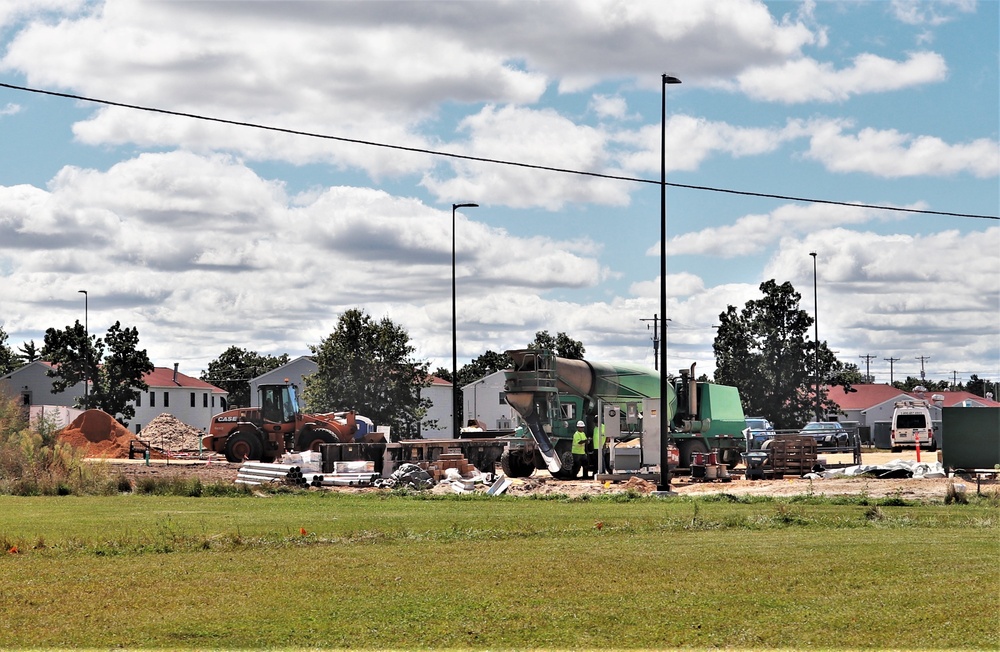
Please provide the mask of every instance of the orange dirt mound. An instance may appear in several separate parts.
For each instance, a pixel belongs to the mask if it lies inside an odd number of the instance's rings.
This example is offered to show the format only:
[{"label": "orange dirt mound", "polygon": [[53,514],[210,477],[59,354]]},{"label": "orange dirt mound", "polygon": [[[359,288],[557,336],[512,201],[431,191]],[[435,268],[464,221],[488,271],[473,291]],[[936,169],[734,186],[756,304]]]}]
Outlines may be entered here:
[{"label": "orange dirt mound", "polygon": [[108,414],[100,410],[88,410],[59,432],[59,439],[75,447],[83,449],[87,457],[127,458],[131,442],[137,438]]}]

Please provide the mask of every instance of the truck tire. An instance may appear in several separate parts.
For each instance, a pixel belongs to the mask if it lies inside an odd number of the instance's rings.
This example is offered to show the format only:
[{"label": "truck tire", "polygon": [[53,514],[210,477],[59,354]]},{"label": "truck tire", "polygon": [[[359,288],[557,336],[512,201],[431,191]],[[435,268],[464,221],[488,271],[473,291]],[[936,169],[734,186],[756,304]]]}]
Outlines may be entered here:
[{"label": "truck tire", "polygon": [[299,451],[305,451],[309,450],[318,452],[321,444],[337,443],[337,439],[330,430],[323,428],[314,428],[305,431],[300,434],[297,449]]},{"label": "truck tire", "polygon": [[506,476],[512,478],[527,477],[531,476],[534,471],[534,466],[529,460],[525,460],[525,456],[522,453],[505,450],[500,457],[501,468]]},{"label": "truck tire", "polygon": [[260,460],[263,452],[263,443],[258,435],[250,432],[242,431],[230,435],[226,441],[225,450],[226,460],[232,463],[238,463],[248,460]]},{"label": "truck tire", "polygon": [[741,452],[738,448],[729,447],[727,448],[720,449],[719,454],[719,461],[727,466],[728,470],[733,470],[742,460]]},{"label": "truck tire", "polygon": [[707,454],[709,451],[707,445],[700,439],[681,440],[678,444],[679,457],[678,464],[679,468],[690,468],[695,453],[700,453]]}]

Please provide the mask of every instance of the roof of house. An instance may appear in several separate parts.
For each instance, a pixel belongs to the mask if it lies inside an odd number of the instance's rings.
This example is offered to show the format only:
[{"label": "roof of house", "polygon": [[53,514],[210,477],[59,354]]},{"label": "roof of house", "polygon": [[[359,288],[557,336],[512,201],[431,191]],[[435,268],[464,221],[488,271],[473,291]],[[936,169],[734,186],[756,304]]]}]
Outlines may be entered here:
[{"label": "roof of house", "polygon": [[441,378],[430,374],[427,378],[428,381],[430,381],[431,386],[451,386],[452,384],[451,382]]},{"label": "roof of house", "polygon": [[852,386],[852,392],[845,393],[841,387],[826,387],[828,397],[839,405],[842,410],[864,410],[893,400],[924,399],[932,402],[932,396],[943,396],[943,407],[950,407],[958,405],[967,400],[973,401],[979,405],[987,407],[1000,407],[1000,402],[984,398],[966,391],[937,391],[921,393],[909,392],[884,384],[859,384]]},{"label": "roof of house", "polygon": [[143,377],[144,382],[152,388],[168,388],[181,387],[201,389],[208,389],[215,393],[220,393],[227,394],[228,392],[208,382],[187,375],[180,372],[175,372],[173,368],[161,367],[154,367],[154,370]]}]

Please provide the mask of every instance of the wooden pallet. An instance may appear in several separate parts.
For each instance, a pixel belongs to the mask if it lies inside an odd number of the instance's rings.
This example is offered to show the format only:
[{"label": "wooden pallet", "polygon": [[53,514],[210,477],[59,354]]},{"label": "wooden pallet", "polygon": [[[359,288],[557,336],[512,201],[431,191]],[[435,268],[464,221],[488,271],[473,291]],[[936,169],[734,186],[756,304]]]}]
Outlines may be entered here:
[{"label": "wooden pallet", "polygon": [[784,474],[797,475],[803,475],[810,472],[817,463],[817,441],[811,437],[792,435],[783,435],[774,438],[769,447],[769,465],[775,478],[781,478]]}]

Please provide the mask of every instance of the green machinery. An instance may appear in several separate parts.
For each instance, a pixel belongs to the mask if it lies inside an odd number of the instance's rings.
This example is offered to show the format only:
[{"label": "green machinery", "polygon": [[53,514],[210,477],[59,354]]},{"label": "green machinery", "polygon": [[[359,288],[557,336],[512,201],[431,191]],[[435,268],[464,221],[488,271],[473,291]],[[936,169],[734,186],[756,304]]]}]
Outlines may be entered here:
[{"label": "green machinery", "polygon": [[[509,477],[527,477],[537,469],[547,469],[556,478],[568,478],[572,470],[571,438],[577,421],[584,421],[590,433],[597,422],[598,404],[618,406],[623,433],[640,436],[641,426],[625,417],[640,410],[644,398],[659,398],[659,373],[642,367],[558,358],[553,351],[544,349],[507,350],[514,363],[513,369],[506,371],[505,399],[521,416],[527,426],[515,432],[501,458],[502,469]],[[693,365],[691,371],[683,370],[680,379],[668,386],[667,415],[671,440],[679,450],[679,467],[688,468],[694,455],[718,449],[723,464],[735,465],[746,448],[746,425],[738,392],[734,387],[694,382]]]}]

